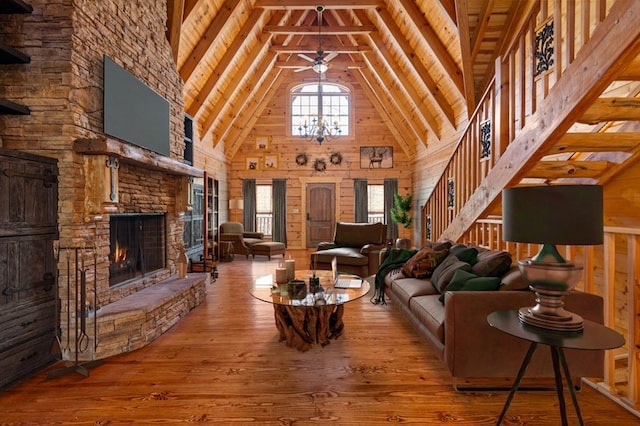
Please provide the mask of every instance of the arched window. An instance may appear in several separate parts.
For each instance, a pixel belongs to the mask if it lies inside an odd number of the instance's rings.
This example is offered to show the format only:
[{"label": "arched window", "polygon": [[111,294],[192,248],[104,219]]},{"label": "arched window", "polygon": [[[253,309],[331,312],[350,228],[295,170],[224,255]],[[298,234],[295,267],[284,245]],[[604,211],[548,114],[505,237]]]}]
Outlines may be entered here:
[{"label": "arched window", "polygon": [[338,135],[347,137],[350,133],[350,94],[349,89],[343,86],[335,84],[322,82],[320,83],[310,83],[297,86],[291,90],[291,135],[294,136],[304,135],[304,126],[313,124],[320,116],[332,129],[336,126],[339,130]]}]

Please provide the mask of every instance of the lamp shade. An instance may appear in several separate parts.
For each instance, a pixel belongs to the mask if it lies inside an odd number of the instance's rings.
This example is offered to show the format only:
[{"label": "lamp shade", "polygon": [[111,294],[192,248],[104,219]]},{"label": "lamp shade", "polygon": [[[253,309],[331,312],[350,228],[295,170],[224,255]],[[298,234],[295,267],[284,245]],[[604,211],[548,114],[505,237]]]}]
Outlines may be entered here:
[{"label": "lamp shade", "polygon": [[601,186],[595,185],[558,185],[550,186],[521,187],[504,189],[502,193],[503,225],[503,239],[507,241],[546,244],[571,245],[597,245],[603,243],[603,191]]},{"label": "lamp shade", "polygon": [[230,199],[229,202],[229,208],[232,209],[243,209],[243,199]]}]

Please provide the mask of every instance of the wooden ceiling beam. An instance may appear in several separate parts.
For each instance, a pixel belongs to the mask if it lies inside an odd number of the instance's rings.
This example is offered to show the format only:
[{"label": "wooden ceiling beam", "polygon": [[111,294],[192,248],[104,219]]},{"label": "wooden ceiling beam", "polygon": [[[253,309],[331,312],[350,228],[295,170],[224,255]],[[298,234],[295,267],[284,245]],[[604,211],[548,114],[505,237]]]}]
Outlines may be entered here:
[{"label": "wooden ceiling beam", "polygon": [[550,150],[544,153],[547,155],[576,152],[628,152],[637,148],[640,144],[640,140],[637,133],[625,132],[604,132],[600,133],[567,133],[561,137],[559,141]]},{"label": "wooden ceiling beam", "polygon": [[434,0],[434,3],[438,5],[443,12],[446,17],[449,18],[450,22],[454,28],[457,28],[457,22],[456,11],[455,0]]},{"label": "wooden ceiling beam", "polygon": [[578,121],[582,123],[592,124],[609,121],[636,121],[640,120],[640,98],[628,98],[612,97],[610,98],[599,98],[588,108]]},{"label": "wooden ceiling beam", "polygon": [[223,33],[223,29],[226,24],[231,21],[231,17],[242,9],[239,5],[242,3],[235,0],[226,0],[224,4],[215,16],[211,23],[189,55],[179,71],[181,78],[186,84],[194,71],[208,52],[217,44],[217,41]]},{"label": "wooden ceiling beam", "polygon": [[243,48],[250,39],[248,36],[254,32],[265,12],[258,9],[253,11],[247,20],[225,52],[223,56],[217,64],[212,73],[208,75],[207,79],[200,88],[196,97],[189,104],[185,104],[185,109],[189,115],[196,116],[206,100],[214,90],[220,81],[221,77],[229,70],[230,66],[243,51]]},{"label": "wooden ceiling beam", "polygon": [[456,0],[455,2],[461,52],[462,62],[462,68],[464,87],[464,96],[467,106],[467,116],[470,117],[476,106],[474,78],[473,67],[471,60],[471,49],[468,16],[468,0]]},{"label": "wooden ceiling beam", "polygon": [[191,13],[196,7],[197,5],[206,0],[184,0],[184,2],[183,21],[187,20],[189,17]]},{"label": "wooden ceiling beam", "polygon": [[[425,42],[427,47],[433,54],[449,79],[457,89],[460,96],[464,96],[464,83],[461,70],[425,16],[413,0],[400,0],[400,4],[406,14]],[[390,14],[387,10],[379,10],[378,12],[385,22],[391,22],[393,20]],[[401,32],[392,34],[397,38],[401,36]],[[407,39],[403,34],[401,39]]]},{"label": "wooden ceiling beam", "polygon": [[532,178],[553,180],[557,179],[572,178],[592,178],[596,179],[604,173],[613,164],[607,161],[540,161],[526,171],[524,178]]},{"label": "wooden ceiling beam", "polygon": [[184,6],[184,0],[176,0],[167,2],[167,27],[166,34],[171,50],[174,61],[177,62],[179,50],[180,42],[181,28],[183,20]]},{"label": "wooden ceiling beam", "polygon": [[[333,52],[338,53],[353,54],[365,52],[370,52],[371,48],[368,46],[354,46],[342,45],[335,43],[326,43],[322,42],[322,48],[325,53],[329,53]],[[276,53],[287,53],[291,54],[296,53],[316,53],[318,49],[318,44],[294,45],[272,45],[270,50]]]},{"label": "wooden ceiling beam", "polygon": [[[438,86],[430,75],[423,63],[415,58],[413,50],[405,38],[401,40],[397,40],[402,56],[413,69],[416,76],[425,86],[429,95],[435,100],[434,104],[440,112],[454,129],[456,128],[455,121],[455,115],[452,107]],[[369,35],[378,50],[386,50],[384,42],[379,36]],[[363,11],[354,11],[359,20],[366,22],[368,18]],[[389,29],[389,27],[397,28],[395,22],[384,22],[387,31],[394,32]]]},{"label": "wooden ceiling beam", "polygon": [[494,0],[485,0],[480,13],[478,26],[475,32],[471,37],[470,46],[471,44],[471,62],[475,63],[478,54],[486,33],[490,18],[493,11],[494,4]]},{"label": "wooden ceiling beam", "polygon": [[[265,26],[263,32],[272,34],[297,35],[318,35],[318,26]],[[375,26],[371,25],[362,25],[360,26],[337,26],[322,27],[321,32],[322,35],[337,35],[360,34],[366,34],[376,31]]]},{"label": "wooden ceiling beam", "polygon": [[[201,120],[203,132],[207,133],[211,127],[225,109],[239,86],[245,78],[257,79],[259,76],[250,71],[254,65],[259,59],[267,54],[268,46],[272,36],[268,36],[255,45],[246,56],[244,61],[240,69],[233,73],[233,78],[229,81],[219,99],[220,99],[207,113],[207,117]],[[280,21],[286,19],[286,13],[281,11],[276,11],[271,21]],[[272,59],[275,60],[275,54]]]},{"label": "wooden ceiling beam", "polygon": [[[386,7],[384,0],[324,0],[319,3],[326,9],[366,9],[371,8]],[[282,0],[257,0],[254,6],[255,8],[270,9],[292,10],[295,9],[314,9],[318,3],[311,3],[307,0],[288,0],[283,2]]]}]

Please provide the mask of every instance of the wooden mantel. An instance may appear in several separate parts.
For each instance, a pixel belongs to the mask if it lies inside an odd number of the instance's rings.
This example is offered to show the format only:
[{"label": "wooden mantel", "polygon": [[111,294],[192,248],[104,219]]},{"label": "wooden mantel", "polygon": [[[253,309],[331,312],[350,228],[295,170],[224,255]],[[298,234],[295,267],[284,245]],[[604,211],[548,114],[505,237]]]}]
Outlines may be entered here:
[{"label": "wooden mantel", "polygon": [[104,155],[113,156],[122,162],[153,170],[164,172],[168,174],[198,177],[204,177],[203,171],[174,159],[128,143],[107,137],[103,137],[96,139],[76,139],[74,143],[74,152],[88,155]]}]

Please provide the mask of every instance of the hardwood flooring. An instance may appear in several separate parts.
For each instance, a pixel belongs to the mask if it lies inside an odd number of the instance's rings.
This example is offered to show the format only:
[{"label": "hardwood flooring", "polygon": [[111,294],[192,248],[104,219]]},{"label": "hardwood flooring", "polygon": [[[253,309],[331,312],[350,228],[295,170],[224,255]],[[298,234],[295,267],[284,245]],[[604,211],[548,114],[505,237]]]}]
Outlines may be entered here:
[{"label": "hardwood flooring", "polygon": [[[219,265],[219,279],[208,288],[207,300],[166,333],[145,348],[106,360],[104,364],[91,370],[89,377],[73,374],[46,380],[46,370],[0,394],[0,425],[74,424],[85,425],[210,423],[220,425],[308,425],[312,424],[365,425],[400,423],[423,425],[447,424],[474,425],[494,425],[507,396],[506,392],[459,393],[452,389],[450,376],[428,344],[395,307],[372,305],[367,297],[348,304],[345,309],[345,333],[327,346],[300,352],[278,341],[272,306],[252,298],[247,292],[253,278],[273,271],[279,259],[262,257],[250,260],[237,256],[233,262]],[[503,425],[559,425],[560,420],[556,394],[552,392],[522,392],[516,394]],[[586,425],[619,425],[640,424],[640,419],[587,386],[577,394]],[[308,268],[308,252],[300,251],[294,253],[298,268]],[[578,424],[573,408],[568,405],[569,424]]]}]

